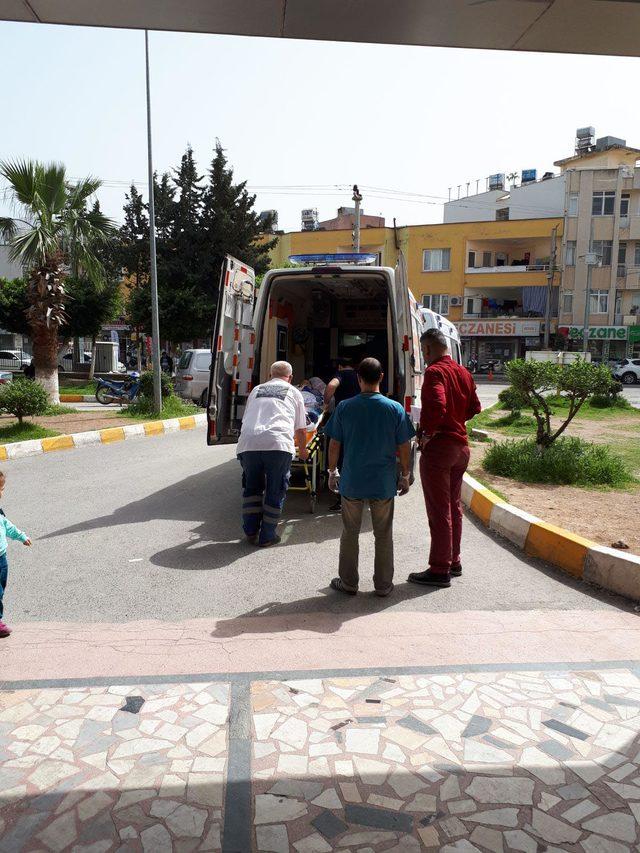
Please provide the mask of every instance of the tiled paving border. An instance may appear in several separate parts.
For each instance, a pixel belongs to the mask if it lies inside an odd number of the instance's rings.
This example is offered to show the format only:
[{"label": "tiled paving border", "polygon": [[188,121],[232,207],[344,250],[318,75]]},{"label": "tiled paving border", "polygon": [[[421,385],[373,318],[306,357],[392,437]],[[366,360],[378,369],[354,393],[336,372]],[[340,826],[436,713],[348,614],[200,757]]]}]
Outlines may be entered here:
[{"label": "tiled paving border", "polygon": [[[637,663],[432,667],[406,669],[245,674],[230,676],[138,679],[106,689],[96,684],[5,684],[2,696],[14,697],[12,707],[19,707],[19,691],[40,690],[40,711],[46,710],[59,691],[68,710],[88,699],[92,716],[109,695],[108,709],[124,737],[116,749],[133,750],[136,772],[161,789],[126,807],[127,825],[116,818],[116,828],[124,834],[120,851],[215,850],[238,853],[256,849],[305,853],[347,848],[360,851],[502,850],[505,840],[509,849],[621,853],[636,848],[640,811],[639,745],[626,749],[640,731],[640,668]],[[138,719],[163,710],[152,706],[152,696],[187,689],[186,708],[176,708],[178,718],[156,723],[175,738],[189,713],[199,725],[202,707],[192,699],[209,689],[222,690],[230,683],[226,799],[222,839],[218,842],[220,819],[193,788],[189,801],[188,776],[199,753],[171,757],[174,767],[171,793],[153,774],[168,769],[157,755],[180,747],[157,746],[146,753],[147,768],[138,766],[138,739],[129,713],[117,711],[124,698],[139,695],[150,703]],[[41,791],[38,810],[24,816],[41,821],[35,829],[50,843],[22,847],[0,845],[0,850],[108,851],[114,847],[62,844],[72,824],[87,835],[86,819],[102,820],[106,792],[95,791],[75,805],[69,789],[56,799]],[[32,745],[43,764],[55,760],[43,754],[49,748],[69,750],[74,744],[52,745],[53,734],[27,730],[18,760],[30,761]],[[522,722],[523,710],[515,711],[522,684],[532,686],[544,710]],[[527,740],[519,726],[530,726],[535,744],[509,743],[504,738]],[[528,803],[510,803],[504,792],[511,787]],[[115,768],[129,774],[127,756],[115,758]],[[585,683],[590,685],[592,704],[580,702]],[[533,750],[519,771],[515,768],[523,749]],[[11,724],[21,730],[40,723],[18,720]],[[206,748],[197,767],[208,768]],[[45,811],[55,804],[59,813],[52,819]],[[598,720],[610,728],[595,734]],[[6,733],[6,725],[0,710],[0,733]],[[208,831],[193,836],[202,821]]]}]

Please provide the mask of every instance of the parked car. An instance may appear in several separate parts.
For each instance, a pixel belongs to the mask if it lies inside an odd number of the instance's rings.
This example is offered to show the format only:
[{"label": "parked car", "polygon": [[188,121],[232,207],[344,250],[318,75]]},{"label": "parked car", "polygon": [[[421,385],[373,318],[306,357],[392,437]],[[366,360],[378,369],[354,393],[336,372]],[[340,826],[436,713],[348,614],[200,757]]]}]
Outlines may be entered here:
[{"label": "parked car", "polygon": [[613,376],[624,384],[634,384],[640,380],[640,359],[634,359],[626,358],[619,362],[613,372]]},{"label": "parked car", "polygon": [[210,350],[206,349],[190,349],[183,352],[178,364],[174,382],[175,391],[181,397],[206,407],[209,384],[210,370],[212,358]]},{"label": "parked car", "polygon": [[0,370],[9,370],[13,372],[18,372],[22,371],[31,364],[32,358],[21,350],[0,350]]},{"label": "parked car", "polygon": [[[61,372],[72,371],[73,367],[73,351],[69,351],[65,353],[61,353],[58,357],[58,367]],[[92,356],[91,351],[84,351],[83,356],[83,363],[90,364]]]},{"label": "parked car", "polygon": [[[60,372],[73,371],[73,353],[70,351],[63,354],[60,354],[58,358],[58,368]],[[92,351],[84,351],[83,356],[83,364],[91,364],[92,355]],[[127,372],[126,366],[118,360],[117,367],[118,372],[123,373]]]}]

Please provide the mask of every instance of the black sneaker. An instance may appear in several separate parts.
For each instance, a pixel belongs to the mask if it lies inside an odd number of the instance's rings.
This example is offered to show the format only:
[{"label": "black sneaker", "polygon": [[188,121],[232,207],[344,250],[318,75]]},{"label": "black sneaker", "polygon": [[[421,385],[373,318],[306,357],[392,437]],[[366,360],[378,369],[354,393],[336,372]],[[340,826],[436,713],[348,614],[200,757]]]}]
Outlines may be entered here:
[{"label": "black sneaker", "polygon": [[451,566],[450,573],[451,577],[458,577],[462,576],[462,568],[461,564],[455,564]]},{"label": "black sneaker", "polygon": [[332,512],[341,512],[341,499],[338,499],[336,502],[329,507],[329,511]]},{"label": "black sneaker", "polygon": [[441,588],[447,588],[451,586],[450,574],[435,573],[430,570],[425,570],[427,571],[411,573],[408,578],[408,581],[413,583]]},{"label": "black sneaker", "polygon": [[356,595],[358,591],[358,588],[353,588],[346,586],[340,578],[336,577],[331,580],[330,585],[331,589],[345,594],[352,595]]}]

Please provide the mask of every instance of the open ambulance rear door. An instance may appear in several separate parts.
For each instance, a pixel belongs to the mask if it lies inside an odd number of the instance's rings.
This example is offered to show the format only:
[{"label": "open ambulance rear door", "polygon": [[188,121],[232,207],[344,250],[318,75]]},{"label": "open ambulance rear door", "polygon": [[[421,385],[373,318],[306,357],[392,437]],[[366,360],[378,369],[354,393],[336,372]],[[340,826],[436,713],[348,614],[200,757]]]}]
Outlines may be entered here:
[{"label": "open ambulance rear door", "polygon": [[254,270],[239,260],[227,255],[222,267],[217,308],[212,335],[211,362],[207,411],[207,444],[236,441],[239,435],[242,417],[247,398],[251,390],[255,340],[255,331],[253,323],[256,287]]},{"label": "open ambulance rear door", "polygon": [[399,391],[403,398],[398,400],[410,414],[415,391],[414,374],[413,348],[414,342],[413,337],[411,302],[411,297],[408,280],[408,274],[405,257],[400,250],[395,272],[395,291],[397,331],[398,341],[401,351],[398,355],[399,367],[399,374],[398,378],[400,385]]}]

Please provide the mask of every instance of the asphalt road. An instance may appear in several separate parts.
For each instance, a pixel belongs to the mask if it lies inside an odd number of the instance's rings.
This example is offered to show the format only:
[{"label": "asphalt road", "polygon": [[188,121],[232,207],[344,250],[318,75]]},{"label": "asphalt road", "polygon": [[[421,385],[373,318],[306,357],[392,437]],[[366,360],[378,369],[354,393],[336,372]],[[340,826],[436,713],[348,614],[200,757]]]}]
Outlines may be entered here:
[{"label": "asphalt road", "polygon": [[[16,621],[112,621],[156,618],[171,621],[201,617],[219,618],[250,614],[278,615],[338,609],[347,617],[382,609],[431,611],[625,608],[630,605],[612,596],[601,595],[554,570],[524,558],[519,552],[493,538],[471,519],[466,520],[463,554],[464,576],[449,590],[430,592],[405,582],[407,572],[425,568],[428,538],[421,491],[417,485],[396,503],[396,589],[393,596],[383,600],[367,594],[344,598],[331,593],[327,583],[336,572],[341,518],[326,511],[330,496],[325,494],[317,515],[310,515],[305,497],[291,494],[286,506],[282,546],[258,551],[240,539],[240,474],[233,447],[206,448],[204,433],[199,430],[4,462],[8,482],[2,504],[8,516],[33,537],[32,549],[10,542],[10,584],[7,596],[7,616]],[[361,590],[371,591],[372,533],[363,534],[361,550]]]},{"label": "asphalt road", "polygon": [[[507,383],[495,381],[491,382],[484,381],[478,384],[478,395],[483,407],[487,407],[497,402],[499,392],[507,387]],[[632,386],[627,386],[623,388],[623,394],[635,408],[640,408],[640,385],[634,385]]]}]

